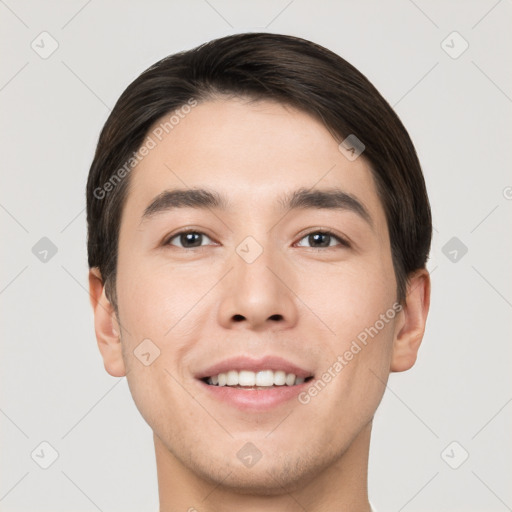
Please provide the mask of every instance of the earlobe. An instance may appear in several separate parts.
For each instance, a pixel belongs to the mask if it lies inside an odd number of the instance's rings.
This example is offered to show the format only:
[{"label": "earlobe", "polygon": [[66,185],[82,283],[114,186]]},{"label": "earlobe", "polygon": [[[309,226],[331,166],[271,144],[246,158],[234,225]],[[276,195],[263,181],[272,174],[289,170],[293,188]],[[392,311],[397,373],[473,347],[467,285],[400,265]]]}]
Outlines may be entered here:
[{"label": "earlobe", "polygon": [[106,297],[104,284],[99,269],[96,267],[90,269],[89,274],[89,289],[91,306],[93,308],[95,332],[99,350],[103,359],[105,370],[111,375],[115,377],[121,377],[126,375],[126,371],[122,355],[122,345],[119,333],[120,329],[113,306]]},{"label": "earlobe", "polygon": [[420,345],[424,335],[426,322],[430,304],[430,277],[427,269],[420,269],[414,273],[409,279],[405,304],[401,313],[402,317],[399,321],[400,325],[393,341],[393,350],[390,371],[395,372],[405,371],[411,368],[415,363]]}]

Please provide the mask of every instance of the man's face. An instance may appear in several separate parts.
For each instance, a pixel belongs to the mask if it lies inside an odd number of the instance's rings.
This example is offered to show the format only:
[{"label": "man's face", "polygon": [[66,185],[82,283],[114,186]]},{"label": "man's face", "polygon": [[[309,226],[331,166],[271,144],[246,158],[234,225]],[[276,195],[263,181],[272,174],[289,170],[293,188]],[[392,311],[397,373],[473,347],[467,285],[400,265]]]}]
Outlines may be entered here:
[{"label": "man's face", "polygon": [[[120,226],[117,288],[124,366],[135,403],[163,447],[182,465],[206,479],[233,487],[273,489],[307,480],[339,458],[363,430],[369,432],[370,423],[383,394],[390,369],[394,337],[401,324],[401,314],[395,311],[396,285],[385,215],[367,162],[362,157],[350,162],[323,125],[306,114],[270,101],[218,100],[197,105],[163,137],[134,170]],[[267,391],[209,386],[199,379],[211,366],[238,355],[257,360],[277,355],[315,378],[292,389],[287,385]],[[163,191],[200,189],[226,197],[226,208],[185,206],[155,211],[143,218],[144,211]],[[283,204],[295,191],[318,192],[338,189],[362,204],[368,219],[352,203],[340,201],[339,208],[316,207],[306,200],[302,208],[287,209]],[[269,364],[268,370],[279,370],[279,363]],[[197,234],[179,237],[186,230]],[[316,392],[310,389],[319,380]]]}]

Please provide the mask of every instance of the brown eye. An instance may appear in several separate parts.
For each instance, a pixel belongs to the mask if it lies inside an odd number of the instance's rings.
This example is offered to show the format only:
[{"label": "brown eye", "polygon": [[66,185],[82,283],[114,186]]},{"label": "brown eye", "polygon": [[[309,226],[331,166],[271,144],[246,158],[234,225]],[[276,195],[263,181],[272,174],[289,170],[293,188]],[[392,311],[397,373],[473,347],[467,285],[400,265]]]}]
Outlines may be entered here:
[{"label": "brown eye", "polygon": [[[349,246],[348,242],[331,232],[325,231],[316,231],[304,236],[301,240],[307,239],[308,242],[312,248],[328,248],[340,245],[345,247]],[[337,241],[338,244],[332,243]]]},{"label": "brown eye", "polygon": [[[196,248],[201,247],[203,242],[205,238],[211,241],[212,240],[203,233],[196,231],[186,231],[175,234],[164,245],[176,245],[179,247],[187,249],[188,248]],[[177,240],[178,244],[171,243],[173,240]]]}]

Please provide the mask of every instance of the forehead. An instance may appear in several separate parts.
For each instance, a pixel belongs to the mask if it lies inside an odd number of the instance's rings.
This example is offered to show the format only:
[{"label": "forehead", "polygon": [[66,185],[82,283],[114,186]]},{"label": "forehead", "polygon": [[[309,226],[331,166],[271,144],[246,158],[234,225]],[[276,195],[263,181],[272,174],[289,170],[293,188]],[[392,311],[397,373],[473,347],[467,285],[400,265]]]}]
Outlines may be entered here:
[{"label": "forehead", "polygon": [[368,162],[361,156],[352,162],[338,149],[338,144],[323,124],[306,113],[273,101],[249,101],[240,99],[216,100],[199,104],[169,123],[170,115],[164,116],[149,129],[146,141],[151,148],[133,170],[125,210],[127,216],[140,219],[149,203],[164,190],[195,188],[207,188],[228,197],[231,208],[252,208],[254,212],[272,212],[282,206],[282,197],[297,189],[307,189],[340,187],[346,192],[358,198],[378,224],[385,219]]}]

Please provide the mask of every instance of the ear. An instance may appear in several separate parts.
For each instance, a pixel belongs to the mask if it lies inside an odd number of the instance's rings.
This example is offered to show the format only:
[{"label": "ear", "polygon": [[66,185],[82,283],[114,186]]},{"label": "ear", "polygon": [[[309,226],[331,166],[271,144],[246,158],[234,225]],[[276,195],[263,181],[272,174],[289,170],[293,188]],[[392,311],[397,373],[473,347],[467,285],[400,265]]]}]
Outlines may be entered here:
[{"label": "ear", "polygon": [[409,279],[405,303],[401,312],[401,317],[397,324],[397,331],[393,344],[393,351],[390,370],[394,372],[406,371],[412,367],[416,361],[418,351],[424,335],[426,321],[430,304],[430,275],[426,269],[421,269],[413,273]]},{"label": "ear", "polygon": [[95,267],[90,269],[89,274],[89,285],[90,301],[93,309],[95,332],[99,349],[104,362],[105,370],[111,375],[115,377],[121,377],[127,374],[122,356],[122,346],[120,336],[120,327],[113,307],[105,295],[104,284],[99,269]]}]

